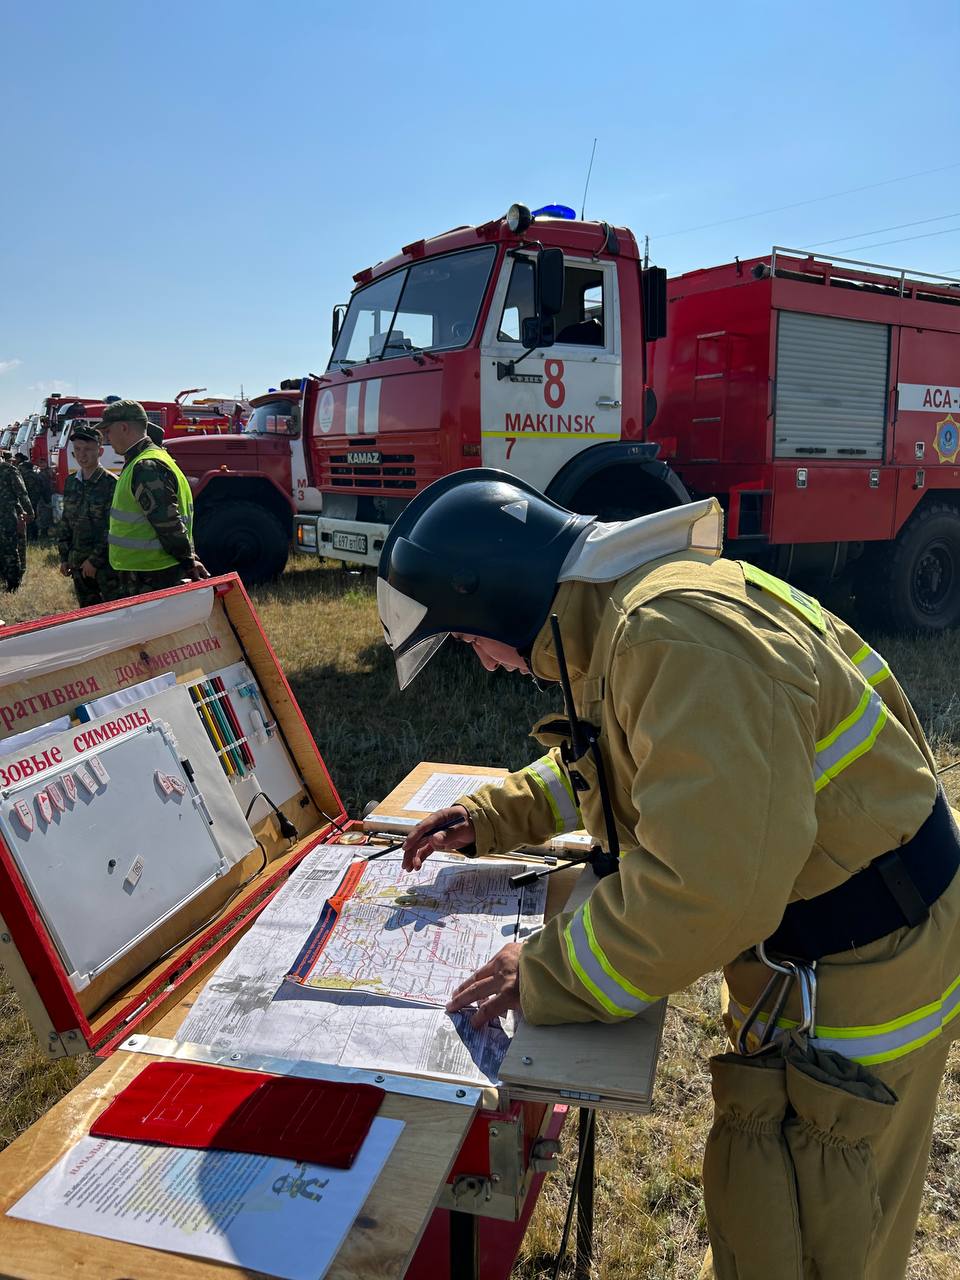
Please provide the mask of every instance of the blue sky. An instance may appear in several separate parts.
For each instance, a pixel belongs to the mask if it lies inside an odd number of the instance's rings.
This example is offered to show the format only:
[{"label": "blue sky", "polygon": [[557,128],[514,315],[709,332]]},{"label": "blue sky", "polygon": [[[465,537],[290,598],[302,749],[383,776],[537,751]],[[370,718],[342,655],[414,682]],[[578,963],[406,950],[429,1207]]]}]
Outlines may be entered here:
[{"label": "blue sky", "polygon": [[31,411],[46,392],[170,398],[181,388],[201,385],[218,394],[252,393],[327,363],[331,305],[348,297],[352,275],[413,239],[498,215],[513,201],[580,203],[593,138],[598,142],[586,213],[651,235],[651,256],[672,273],[786,246],[837,240],[823,250],[960,276],[960,139],[954,69],[960,49],[960,5],[936,0],[833,4],[706,3],[497,5],[276,0],[272,3],[7,0],[0,7],[0,424]]}]

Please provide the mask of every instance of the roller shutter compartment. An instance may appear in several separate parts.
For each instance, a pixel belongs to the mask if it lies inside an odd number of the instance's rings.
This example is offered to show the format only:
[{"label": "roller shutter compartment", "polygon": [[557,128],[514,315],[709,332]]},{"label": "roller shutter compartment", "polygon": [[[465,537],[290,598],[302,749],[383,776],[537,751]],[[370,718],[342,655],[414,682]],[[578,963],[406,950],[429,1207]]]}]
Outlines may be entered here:
[{"label": "roller shutter compartment", "polygon": [[779,315],[777,346],[774,457],[883,458],[889,344],[889,326],[811,314],[782,311]]}]

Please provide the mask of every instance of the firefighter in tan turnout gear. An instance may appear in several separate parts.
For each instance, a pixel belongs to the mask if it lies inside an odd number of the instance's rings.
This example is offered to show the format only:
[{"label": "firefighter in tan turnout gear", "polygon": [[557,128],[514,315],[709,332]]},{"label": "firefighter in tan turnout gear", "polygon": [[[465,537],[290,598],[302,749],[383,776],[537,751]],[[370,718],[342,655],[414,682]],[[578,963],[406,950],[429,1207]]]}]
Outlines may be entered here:
[{"label": "firefighter in tan turnout gear", "polygon": [[[392,526],[379,563],[378,598],[381,620],[404,688],[449,634],[472,644],[485,668],[508,667],[554,682],[560,673],[550,614],[556,614],[577,717],[593,737],[592,749],[572,760],[569,721],[550,716],[535,732],[547,750],[536,762],[422,822],[407,839],[403,865],[414,872],[434,848],[500,853],[583,825],[597,840],[620,845],[620,862],[579,910],[555,917],[532,940],[507,946],[451,996],[451,1011],[478,1001],[478,1024],[515,1007],[533,1024],[625,1019],[719,967],[729,990],[724,1022],[743,1049],[712,1060],[715,1115],[703,1171],[711,1252],[703,1276],[891,1280],[903,1276],[916,1225],[938,1089],[960,1016],[960,846],[917,716],[881,655],[812,598],[762,571],[721,556],[722,512],[714,499],[612,525],[565,511],[516,478],[475,468],[441,479],[412,501]],[[434,830],[459,813],[462,826]]]}]

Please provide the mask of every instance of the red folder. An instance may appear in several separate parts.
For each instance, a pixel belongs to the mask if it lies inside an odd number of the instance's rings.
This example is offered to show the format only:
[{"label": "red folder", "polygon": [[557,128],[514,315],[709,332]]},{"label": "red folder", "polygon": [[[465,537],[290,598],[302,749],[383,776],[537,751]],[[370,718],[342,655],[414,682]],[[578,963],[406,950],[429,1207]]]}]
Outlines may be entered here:
[{"label": "red folder", "polygon": [[283,1158],[349,1169],[362,1145],[386,1091],[373,1085],[336,1083],[161,1060],[148,1066],[116,1097],[90,1128],[91,1135],[201,1149],[215,1149]]}]

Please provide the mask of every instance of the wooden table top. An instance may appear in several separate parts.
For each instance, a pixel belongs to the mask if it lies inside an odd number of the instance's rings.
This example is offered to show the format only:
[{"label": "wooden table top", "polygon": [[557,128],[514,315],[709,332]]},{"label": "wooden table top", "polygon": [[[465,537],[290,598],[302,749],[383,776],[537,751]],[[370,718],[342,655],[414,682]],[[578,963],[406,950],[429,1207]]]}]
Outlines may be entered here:
[{"label": "wooden table top", "polygon": [[[10,1217],[5,1212],[76,1143],[88,1134],[91,1123],[154,1056],[119,1051],[85,1079],[0,1155],[0,1277],[21,1280],[107,1280],[146,1280],[157,1276],[169,1280],[209,1280],[227,1273],[252,1277],[264,1274],[207,1260],[102,1238]],[[403,1276],[477,1110],[469,1105],[388,1093],[378,1115],[404,1121],[405,1128],[328,1272],[329,1280],[391,1280]],[[157,1035],[172,1036],[192,1003],[194,991],[151,1029]]]}]

